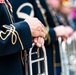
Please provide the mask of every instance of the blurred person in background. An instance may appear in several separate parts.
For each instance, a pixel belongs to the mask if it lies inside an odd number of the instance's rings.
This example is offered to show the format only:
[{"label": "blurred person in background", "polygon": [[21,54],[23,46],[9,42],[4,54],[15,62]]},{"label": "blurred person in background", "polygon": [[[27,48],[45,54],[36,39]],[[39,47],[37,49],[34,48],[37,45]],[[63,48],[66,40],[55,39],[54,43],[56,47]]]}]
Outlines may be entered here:
[{"label": "blurred person in background", "polygon": [[71,26],[74,30],[75,31],[73,35],[71,36],[75,36],[74,37],[76,41],[76,0],[61,0],[61,6],[60,10],[59,10],[62,15],[64,15],[64,19],[65,19],[67,24]]},{"label": "blurred person in background", "polygon": [[[64,26],[68,25],[71,26],[75,31],[75,26],[73,20],[72,22],[73,18],[72,19],[73,15],[73,14],[70,13],[73,12],[75,17],[75,6],[73,5],[74,3],[69,0],[46,0],[48,5],[49,9],[51,12],[54,18],[53,17],[54,21],[54,22],[58,22],[55,24],[60,25],[64,25]],[[61,62],[59,60],[59,56],[60,54],[58,52],[58,45],[56,45],[56,61],[57,59],[56,63],[57,63]],[[57,73],[55,74],[60,75],[60,72],[58,68],[60,67],[56,65],[57,67],[56,66],[57,70],[56,68],[57,72],[56,70]],[[76,32],[74,32],[72,36],[74,36],[75,40],[76,38]],[[74,13],[73,11],[74,9]],[[69,18],[69,19],[68,20],[68,18]],[[71,23],[70,24],[70,22],[71,22]],[[73,23],[73,24],[72,25],[72,23]]]},{"label": "blurred person in background", "polygon": [[[59,11],[61,7],[61,1],[59,0],[46,0],[49,10],[53,18],[54,24],[55,22],[55,26],[67,25],[67,23],[63,21],[65,21],[65,20],[63,16],[61,15]],[[54,55],[54,61],[55,59],[54,66],[54,71],[55,69],[54,73],[55,71],[54,75],[61,75],[61,66],[60,53],[59,48],[58,39],[55,43],[55,51],[53,55]],[[59,28],[59,30],[60,30],[60,29]]]},{"label": "blurred person in background", "polygon": [[60,13],[65,16],[65,18],[70,26],[72,26],[75,31],[76,28],[74,22],[75,16],[76,12],[75,14],[76,7],[74,3],[76,3],[72,0],[62,0],[61,3]]}]

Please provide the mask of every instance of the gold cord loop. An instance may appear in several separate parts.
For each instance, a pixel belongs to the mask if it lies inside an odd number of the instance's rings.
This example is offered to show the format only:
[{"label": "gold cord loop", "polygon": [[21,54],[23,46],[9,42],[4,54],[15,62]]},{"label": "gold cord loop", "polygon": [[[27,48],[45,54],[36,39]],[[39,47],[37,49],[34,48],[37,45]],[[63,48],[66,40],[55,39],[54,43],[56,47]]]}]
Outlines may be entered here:
[{"label": "gold cord loop", "polygon": [[[6,32],[0,31],[0,37],[2,40],[6,40],[10,35],[12,35],[11,38],[11,42],[14,46],[16,44],[17,40],[18,39],[22,48],[22,50],[24,50],[24,46],[23,46],[22,42],[18,33],[15,29],[14,25],[11,24],[10,26],[6,25],[3,25],[3,27],[7,29]],[[5,37],[1,36],[3,35],[7,35]]]}]

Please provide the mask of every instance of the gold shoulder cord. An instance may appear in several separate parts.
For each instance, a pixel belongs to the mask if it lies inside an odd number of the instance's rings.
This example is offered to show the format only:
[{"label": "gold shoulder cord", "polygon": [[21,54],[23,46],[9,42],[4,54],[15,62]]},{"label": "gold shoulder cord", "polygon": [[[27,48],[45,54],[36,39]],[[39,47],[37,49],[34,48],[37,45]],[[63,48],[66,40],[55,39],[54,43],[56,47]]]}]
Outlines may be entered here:
[{"label": "gold shoulder cord", "polygon": [[44,20],[46,27],[46,32],[45,30],[46,36],[45,40],[48,40],[48,46],[50,44],[51,40],[50,36],[48,32],[49,32],[49,27],[45,14],[46,10],[41,6],[40,1],[41,0],[36,0],[37,5],[40,10]]},{"label": "gold shoulder cord", "polygon": [[[14,25],[11,24],[9,27],[8,25],[3,25],[3,27],[7,29],[6,32],[4,32],[2,31],[0,32],[0,37],[2,40],[6,40],[9,37],[10,34],[12,34],[11,41],[14,46],[16,43],[17,42],[17,37],[19,41],[23,51],[24,50],[24,48],[21,40],[19,35],[18,32],[15,29]],[[6,37],[3,38],[2,36],[2,34],[7,34]],[[14,38],[15,38],[15,41]],[[8,33],[8,34],[7,33]]]},{"label": "gold shoulder cord", "polygon": [[[6,32],[0,31],[0,37],[2,40],[6,40],[12,33],[11,40],[12,45],[15,45],[17,41],[17,38],[19,40],[22,50],[25,50],[24,49],[24,47],[20,38],[19,34],[16,30],[14,25],[13,24],[12,16],[10,12],[11,10],[12,13],[13,11],[12,12],[12,7],[11,5],[10,10],[9,12],[9,10],[8,5],[4,2],[5,7],[8,13],[11,23],[8,27],[8,25],[3,25],[3,27],[7,29]],[[22,51],[21,52],[21,59],[23,65],[24,63],[22,57]],[[3,35],[7,35],[5,37],[1,36]],[[8,1],[9,0],[7,0],[7,1]]]},{"label": "gold shoulder cord", "polygon": [[[11,23],[13,24],[12,16],[10,12],[7,4],[6,3],[5,1],[4,4],[7,11],[10,18]],[[12,10],[12,7],[11,5],[10,10]],[[14,11],[10,11],[12,12]]]}]

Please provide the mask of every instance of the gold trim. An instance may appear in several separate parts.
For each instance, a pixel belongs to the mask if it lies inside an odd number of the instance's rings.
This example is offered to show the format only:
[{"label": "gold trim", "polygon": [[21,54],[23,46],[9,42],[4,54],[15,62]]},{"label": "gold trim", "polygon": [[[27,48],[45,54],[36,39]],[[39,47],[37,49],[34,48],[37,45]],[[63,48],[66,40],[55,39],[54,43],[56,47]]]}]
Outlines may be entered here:
[{"label": "gold trim", "polygon": [[[26,3],[21,4],[18,8],[16,13],[18,17],[18,18],[27,19],[29,16],[34,17],[34,9],[31,3],[26,2]],[[28,13],[20,12],[22,8],[23,9],[24,7],[28,6],[31,8],[31,11],[29,15],[27,14]]]},{"label": "gold trim", "polygon": [[5,7],[7,10],[8,14],[10,18],[11,23],[13,24],[12,16],[6,3],[4,2]]},{"label": "gold trim", "polygon": [[55,54],[56,54],[55,50],[55,46],[53,44],[53,61],[54,71],[54,75],[56,75],[56,67],[55,69],[56,58]]},{"label": "gold trim", "polygon": [[55,63],[54,66],[57,67],[62,65],[59,63]]},{"label": "gold trim", "polygon": [[24,60],[23,56],[22,51],[20,52],[21,60],[21,61],[24,66]]},{"label": "gold trim", "polygon": [[[18,33],[15,29],[14,25],[11,24],[9,27],[8,25],[3,25],[3,27],[7,29],[6,32],[0,31],[0,37],[2,40],[6,40],[9,37],[10,34],[12,34],[11,41],[13,45],[15,45],[17,41],[17,37],[19,41],[23,51],[24,50],[24,47],[20,38],[19,34]],[[2,37],[2,34],[7,34],[6,37]],[[14,40],[15,37],[15,40]],[[8,34],[7,33],[8,33]]]},{"label": "gold trim", "polygon": [[[18,37],[20,43],[23,51],[24,50],[24,47],[17,31],[15,29],[14,25],[13,25],[13,19],[12,19],[12,16],[6,3],[4,2],[5,7],[8,13],[10,20],[12,24],[11,24],[11,26],[8,26],[8,25],[3,25],[4,28],[8,29],[8,30],[6,30],[6,32],[0,31],[0,37],[2,40],[6,40],[9,37],[10,34],[12,34],[11,41],[13,45],[16,44],[17,41],[17,37]],[[22,57],[22,51],[21,51],[21,61],[24,66],[24,61]],[[5,34],[7,36],[5,37],[3,39],[2,34]],[[11,10],[11,12],[14,12],[12,11],[12,5],[10,9]],[[14,38],[16,39],[14,40]],[[7,33],[8,33],[8,34]],[[7,35],[6,34],[7,34]]]}]

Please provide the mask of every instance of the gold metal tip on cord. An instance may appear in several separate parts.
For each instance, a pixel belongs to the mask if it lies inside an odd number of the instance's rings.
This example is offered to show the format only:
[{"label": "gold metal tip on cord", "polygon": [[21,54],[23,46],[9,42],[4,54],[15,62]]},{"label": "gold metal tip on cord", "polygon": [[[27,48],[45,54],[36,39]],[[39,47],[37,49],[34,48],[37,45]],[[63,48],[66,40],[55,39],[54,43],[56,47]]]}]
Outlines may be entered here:
[{"label": "gold metal tip on cord", "polygon": [[49,27],[46,27],[45,29],[45,33],[46,35],[44,39],[45,39],[45,42],[47,39],[48,43],[48,46],[50,44],[51,40],[49,33]]},{"label": "gold metal tip on cord", "polygon": [[45,39],[46,40],[47,40],[47,36],[49,31],[49,29],[50,28],[46,27],[44,33],[45,31],[45,36],[46,34]]}]

